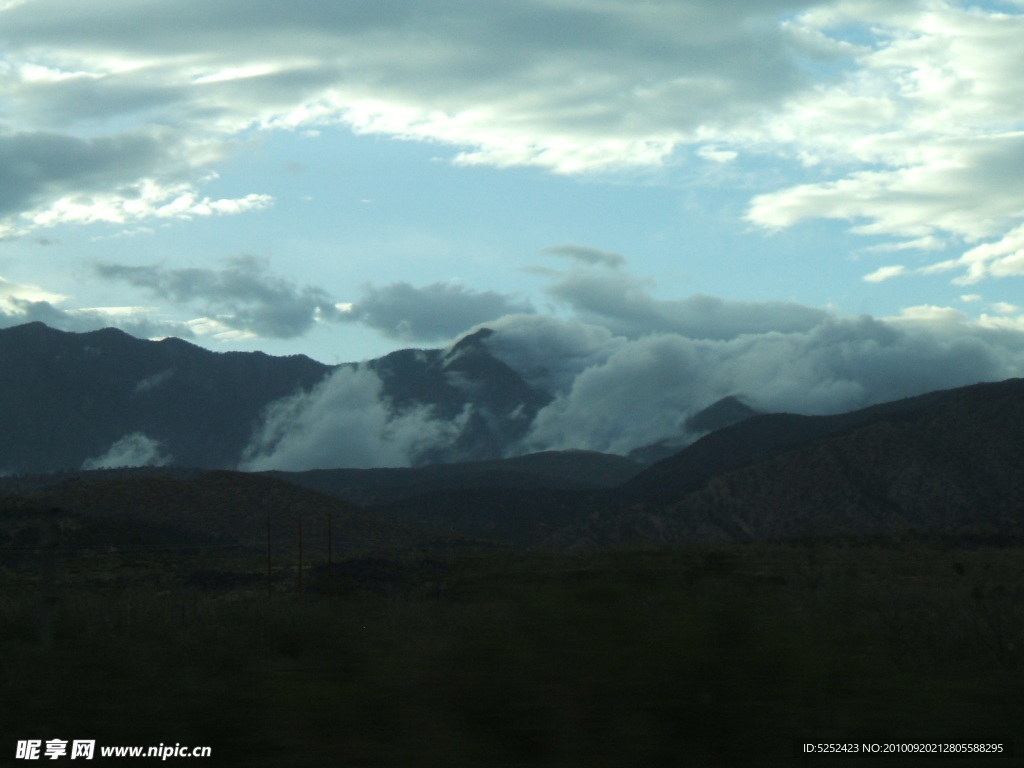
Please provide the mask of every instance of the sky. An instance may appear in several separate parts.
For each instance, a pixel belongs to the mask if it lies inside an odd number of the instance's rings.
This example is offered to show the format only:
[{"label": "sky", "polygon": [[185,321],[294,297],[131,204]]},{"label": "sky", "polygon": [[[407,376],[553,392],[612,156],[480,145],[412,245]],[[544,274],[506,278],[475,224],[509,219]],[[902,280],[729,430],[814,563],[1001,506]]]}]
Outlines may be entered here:
[{"label": "sky", "polygon": [[[361,361],[405,347],[442,347],[482,324],[505,330],[494,346],[523,366],[532,346],[578,361],[562,392],[613,354],[654,344],[748,345],[749,354],[774,361],[756,379],[772,392],[772,371],[809,365],[811,344],[839,328],[854,334],[858,353],[841,355],[847,367],[878,365],[866,350],[891,332],[891,360],[915,344],[931,344],[946,378],[905,371],[891,387],[864,383],[878,372],[821,366],[814,386],[855,386],[854,394],[807,407],[833,411],[933,384],[1019,374],[1024,331],[1024,1],[884,0],[330,0],[0,0],[0,327],[37,319],[70,331],[116,326],[142,338],[181,337],[210,349],[308,355],[326,363]],[[754,386],[735,376],[706,396]],[[948,350],[987,349],[987,364]],[[552,339],[590,339],[572,354]],[[801,357],[773,358],[783,341]]]}]

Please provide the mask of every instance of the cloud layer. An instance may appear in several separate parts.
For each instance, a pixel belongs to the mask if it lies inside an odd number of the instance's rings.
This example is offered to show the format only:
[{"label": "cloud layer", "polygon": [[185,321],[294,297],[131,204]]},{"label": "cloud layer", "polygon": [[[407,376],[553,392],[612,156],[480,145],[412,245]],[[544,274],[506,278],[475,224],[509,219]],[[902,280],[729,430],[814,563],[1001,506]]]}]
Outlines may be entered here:
[{"label": "cloud layer", "polygon": [[437,283],[417,288],[405,282],[397,282],[383,287],[365,286],[360,300],[348,306],[341,319],[359,322],[382,332],[388,337],[408,342],[448,340],[476,325],[510,314],[534,311],[529,302],[516,299],[491,291],[477,292],[453,283]]},{"label": "cloud layer", "polygon": [[103,279],[122,281],[179,305],[201,307],[207,321],[244,334],[272,338],[291,338],[303,334],[318,320],[335,320],[339,314],[335,304],[324,290],[312,286],[298,287],[293,282],[269,272],[267,259],[244,255],[225,260],[227,265],[224,269],[201,268],[167,268],[157,265],[132,266],[117,264],[100,264],[95,267],[96,274]]},{"label": "cloud layer", "polygon": [[85,332],[114,326],[140,338],[161,338],[167,336],[190,338],[194,336],[193,330],[188,324],[164,319],[151,307],[130,306],[63,309],[57,305],[69,298],[34,286],[15,283],[0,277],[0,329],[35,321],[42,322],[54,328],[72,332]]},{"label": "cloud layer", "polygon": [[692,162],[735,163],[762,156],[798,163],[809,180],[764,191],[753,198],[747,218],[763,228],[787,227],[814,217],[851,221],[860,233],[895,238],[923,248],[967,243],[965,255],[933,266],[969,281],[1024,272],[1019,229],[1024,211],[1024,174],[1011,172],[1022,164],[1024,83],[1015,74],[1024,68],[1024,14],[1017,3],[996,6],[941,0],[884,3],[847,0],[689,0],[678,2],[526,0],[512,4],[495,0],[306,2],[284,6],[273,0],[106,2],[47,1],[6,4],[0,12],[0,104],[0,235],[55,223],[236,213],[268,206],[272,199],[257,190],[235,199],[204,198],[200,187],[230,151],[227,141],[248,131],[345,125],[359,132],[444,143],[459,149],[457,163],[537,166],[559,173],[659,165],[693,154]]},{"label": "cloud layer", "polygon": [[408,466],[417,455],[437,445],[449,444],[456,439],[462,425],[457,421],[436,420],[427,409],[411,408],[397,414],[382,394],[382,383],[374,372],[362,367],[342,367],[309,393],[301,393],[276,402],[264,415],[264,422],[243,456],[240,468],[247,471],[258,471],[267,469],[302,470],[319,468]]},{"label": "cloud layer", "polygon": [[80,469],[89,470],[123,467],[166,466],[172,462],[173,457],[165,453],[162,445],[157,441],[140,432],[135,432],[127,435],[118,440],[102,455],[86,460]]},{"label": "cloud layer", "polygon": [[[699,324],[699,333],[659,329],[627,334],[578,318],[559,318],[538,314],[509,315],[485,325],[495,331],[483,341],[492,354],[521,375],[531,385],[552,395],[552,401],[538,412],[524,438],[506,447],[507,455],[546,450],[585,449],[624,454],[667,438],[681,444],[698,437],[683,426],[689,417],[724,397],[737,394],[759,410],[817,414],[837,413],[939,389],[1024,375],[1024,318],[1017,307],[1003,306],[1003,316],[972,321],[956,309],[927,306],[913,308],[892,319],[840,315],[780,303],[739,304],[702,296],[695,304],[708,303],[714,308]],[[244,461],[245,469],[303,469],[338,466],[408,466],[429,450],[440,451],[453,444],[473,415],[470,408],[454,420],[437,419],[430,409],[412,407],[398,412],[382,393],[381,380],[369,369],[345,366],[312,392],[285,399],[271,408]]]},{"label": "cloud layer", "polygon": [[[686,418],[725,396],[739,394],[760,410],[816,414],[837,413],[932,390],[1024,375],[1024,334],[945,314],[886,321],[863,317],[826,316],[810,329],[731,334],[726,321],[715,338],[693,338],[677,333],[656,333],[637,338],[619,336],[580,321],[538,317],[510,317],[492,326],[497,332],[487,342],[491,351],[537,386],[547,387],[557,398],[538,415],[520,450],[583,448],[618,453],[681,434]],[[787,312],[779,312],[780,327],[790,322]],[[774,307],[764,306],[761,315],[767,319]]]}]

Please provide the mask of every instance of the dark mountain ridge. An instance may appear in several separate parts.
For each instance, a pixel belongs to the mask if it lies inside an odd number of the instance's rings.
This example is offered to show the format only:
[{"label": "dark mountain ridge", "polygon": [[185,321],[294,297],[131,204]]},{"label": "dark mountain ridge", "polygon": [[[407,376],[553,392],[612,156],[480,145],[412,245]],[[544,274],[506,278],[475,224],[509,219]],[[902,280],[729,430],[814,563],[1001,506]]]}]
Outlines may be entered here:
[{"label": "dark mountain ridge", "polygon": [[828,418],[764,415],[712,434],[672,458],[653,466],[619,488],[619,525],[623,515],[655,517],[674,540],[738,541],[825,535],[891,535],[910,532],[980,533],[1018,537],[1024,530],[1024,378],[935,392]]},{"label": "dark mountain ridge", "polygon": [[878,420],[908,418],[956,390],[945,390],[879,404],[855,411],[825,416],[812,416],[784,413],[761,414],[752,416],[712,432],[671,456],[657,462],[625,483],[621,489],[625,498],[660,499],[666,500],[696,488],[712,476],[766,459],[776,454],[816,439],[849,431]]},{"label": "dark mountain ridge", "polygon": [[11,472],[41,472],[81,467],[85,460],[102,455],[126,435],[141,433],[160,444],[178,464],[213,468],[234,466],[265,405],[300,389],[310,389],[326,375],[331,368],[304,356],[274,357],[261,353],[215,353],[175,338],[147,342],[111,328],[81,334],[67,333],[36,322],[0,330],[0,446],[0,470]]},{"label": "dark mountain ridge", "polygon": [[811,536],[933,534],[1018,536],[1024,534],[1024,379],[930,393],[835,416],[761,415],[710,434],[679,453],[652,466],[616,488],[577,492],[552,489],[449,489],[401,499],[374,508],[395,518],[470,535],[490,535],[518,545],[563,547],[652,545],[738,541]]},{"label": "dark mountain ridge", "polygon": [[[213,352],[176,338],[148,342],[112,328],[81,334],[60,331],[35,322],[0,330],[0,473],[41,473],[82,468],[85,462],[101,459],[127,438],[154,455],[132,456],[125,461],[218,469],[236,469],[273,403],[295,394],[313,394],[335,370],[358,365],[328,366],[304,356],[275,357],[259,352]],[[527,430],[535,414],[551,397],[529,386],[516,372],[489,354],[483,341],[490,332],[483,328],[444,350],[404,350],[361,364],[381,378],[384,405],[395,414],[408,409],[426,409],[432,418],[461,425],[454,441],[422,450],[409,458],[416,464],[497,458]]]},{"label": "dark mountain ridge", "polygon": [[[395,524],[423,526],[455,535],[490,539],[520,546],[568,547],[736,541],[807,536],[900,535],[909,532],[1009,536],[1024,536],[1024,380],[1015,379],[926,394],[835,416],[760,415],[710,434],[677,454],[627,479],[638,467],[626,459],[585,452],[545,453],[497,461],[386,470],[329,470],[298,473],[267,473],[265,481],[316,489],[319,500],[358,500]],[[99,513],[96,499],[129,517],[134,509],[146,509],[145,520],[197,527],[202,521],[170,519],[163,515],[163,497],[182,483],[210,482],[201,471],[168,467],[112,470],[37,477],[10,477],[0,480],[0,493],[34,494],[47,502]],[[231,503],[258,508],[275,493],[254,481]],[[107,489],[94,498],[85,489],[98,484]],[[167,485],[140,482],[149,473]],[[224,535],[218,528],[202,527],[206,535]]]},{"label": "dark mountain ridge", "polygon": [[740,422],[762,413],[748,405],[735,395],[730,395],[715,402],[687,418],[683,425],[683,432],[678,436],[636,448],[629,452],[628,458],[646,464],[653,464],[676,454],[693,441],[694,434],[708,433],[716,431]]},{"label": "dark mountain ridge", "polygon": [[623,457],[595,452],[594,451],[549,451],[495,460],[438,464],[411,468],[347,469],[313,470],[302,472],[267,471],[267,475],[362,505],[380,505],[398,502],[421,494],[450,491],[456,493],[470,489],[534,489],[589,490],[618,486],[642,470],[643,465]]}]

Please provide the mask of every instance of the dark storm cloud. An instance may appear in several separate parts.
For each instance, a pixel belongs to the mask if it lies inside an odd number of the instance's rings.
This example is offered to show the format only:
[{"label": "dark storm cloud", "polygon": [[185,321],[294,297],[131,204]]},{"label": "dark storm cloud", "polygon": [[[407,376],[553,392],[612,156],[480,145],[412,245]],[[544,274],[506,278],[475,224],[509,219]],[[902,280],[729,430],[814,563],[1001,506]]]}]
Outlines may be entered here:
[{"label": "dark storm cloud", "polygon": [[16,298],[8,298],[5,306],[0,306],[0,329],[37,321],[60,330],[79,333],[111,327],[116,327],[138,338],[160,338],[171,336],[182,338],[194,338],[193,330],[185,323],[161,320],[150,317],[146,310],[113,312],[96,309],[64,310],[47,301],[34,301]]},{"label": "dark storm cloud", "polygon": [[139,266],[100,264],[95,267],[96,274],[104,279],[121,281],[145,290],[154,296],[182,305],[195,305],[203,308],[207,315],[226,327],[272,338],[293,338],[307,332],[317,320],[338,320],[339,314],[334,302],[323,289],[311,286],[300,287],[290,280],[270,273],[265,259],[244,255],[226,260],[228,265],[224,269],[194,268],[171,269],[157,265]]},{"label": "dark storm cloud", "polygon": [[581,263],[593,266],[602,266],[610,268],[617,268],[625,265],[625,259],[621,254],[581,245],[567,244],[542,249],[542,253],[568,258]]},{"label": "dark storm cloud", "polygon": [[745,302],[700,295],[677,300],[659,300],[651,296],[648,283],[634,276],[621,273],[610,274],[589,269],[575,269],[562,276],[547,292],[571,308],[583,320],[607,327],[615,333],[634,338],[655,332],[677,333],[691,338],[728,339],[743,334],[772,332],[790,332],[810,329],[823,321],[827,312],[790,302]]},{"label": "dark storm cloud", "polygon": [[15,4],[3,11],[0,43],[14,64],[7,91],[19,112],[39,125],[62,126],[132,116],[152,125],[173,125],[200,139],[253,126],[346,122],[361,131],[441,141],[470,149],[463,160],[498,164],[538,164],[566,173],[595,166],[659,163],[696,126],[747,118],[808,85],[791,51],[802,43],[776,22],[778,15],[815,6],[821,0],[691,0],[675,3],[640,3],[624,0],[584,3],[573,0],[443,0],[427,4],[413,0],[360,0],[282,4],[276,0],[157,0],[123,3],[50,0],[46,3]]},{"label": "dark storm cloud", "polygon": [[35,132],[0,136],[0,218],[28,210],[66,194],[108,190],[132,183],[153,167],[166,151],[156,136],[139,133],[84,139],[53,133]]},{"label": "dark storm cloud", "polygon": [[361,300],[352,304],[351,309],[340,316],[344,319],[362,323],[393,338],[409,341],[433,341],[450,339],[473,326],[511,314],[534,312],[530,304],[493,291],[479,292],[451,283],[436,283],[418,288],[404,282],[397,282],[383,287],[366,286]]}]

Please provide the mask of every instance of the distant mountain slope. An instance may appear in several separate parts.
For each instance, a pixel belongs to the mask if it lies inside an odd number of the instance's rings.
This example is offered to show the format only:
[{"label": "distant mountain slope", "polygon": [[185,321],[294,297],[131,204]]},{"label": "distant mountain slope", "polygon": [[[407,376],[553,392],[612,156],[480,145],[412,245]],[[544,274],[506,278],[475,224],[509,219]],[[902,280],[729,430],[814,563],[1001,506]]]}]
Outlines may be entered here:
[{"label": "distant mountain slope", "polygon": [[1024,532],[1024,380],[1014,379],[932,393],[834,417],[761,416],[712,434],[677,455],[645,471],[619,489],[621,501],[614,515],[603,511],[574,533],[564,532],[563,541],[583,537],[598,538],[602,526],[621,526],[626,518],[654,520],[672,540],[743,540],[797,536],[889,534],[917,530],[1017,536]]},{"label": "distant mountain slope", "polygon": [[716,431],[763,413],[751,407],[735,396],[726,396],[689,417],[683,424],[684,433],[677,437],[664,440],[632,450],[628,455],[630,459],[646,464],[652,464],[676,454],[688,443],[692,443],[694,435]]},{"label": "distant mountain slope", "polygon": [[[215,353],[176,338],[147,342],[112,328],[81,334],[62,332],[37,322],[0,330],[0,473],[41,473],[95,466],[162,464],[208,468],[236,468],[263,421],[267,407],[285,397],[304,392],[315,398],[331,372],[356,365],[328,366],[302,356],[274,357],[258,352]],[[528,429],[538,409],[551,400],[549,395],[531,387],[513,370],[489,354],[483,342],[490,330],[482,329],[444,350],[402,350],[362,365],[380,377],[382,400],[387,411],[421,410],[438,423],[458,427],[452,439],[425,447],[407,458],[414,464],[500,457]]]},{"label": "distant mountain slope", "polygon": [[18,514],[18,504],[61,507],[74,514],[159,527],[165,535],[188,530],[204,537],[262,546],[269,514],[275,548],[294,547],[296,523],[302,515],[311,547],[325,546],[327,513],[334,517],[337,548],[404,547],[482,538],[525,547],[633,546],[816,536],[898,535],[912,531],[954,535],[1024,537],[1024,379],[936,392],[837,416],[804,417],[782,414],[758,416],[716,432],[615,488],[572,489],[573,478],[594,484],[598,475],[631,474],[636,467],[624,459],[578,452],[546,453],[506,460],[401,470],[327,471],[276,475],[377,501],[370,512],[266,475],[159,468],[0,479],[0,493],[18,492],[22,498],[0,505]]},{"label": "distant mountain slope", "polygon": [[39,508],[60,508],[76,515],[118,522],[165,526],[178,530],[193,531],[205,539],[229,542],[260,549],[266,546],[268,518],[272,547],[275,551],[292,551],[297,547],[298,523],[302,519],[304,546],[309,552],[326,553],[329,518],[332,529],[333,548],[337,552],[434,546],[459,546],[464,540],[398,522],[338,500],[264,476],[228,471],[212,471],[184,481],[165,477],[128,477],[96,483],[68,482],[21,498]]},{"label": "distant mountain slope", "polygon": [[490,354],[484,342],[494,331],[483,328],[464,337],[449,348],[428,350],[412,349],[401,350],[368,362],[367,367],[378,375],[383,383],[384,392],[398,410],[428,404],[438,420],[452,422],[465,415],[466,420],[454,442],[421,452],[413,461],[416,466],[441,462],[460,462],[501,457],[507,447],[525,434],[538,411],[552,400],[550,395],[531,386],[514,370]]},{"label": "distant mountain slope", "polygon": [[331,368],[303,356],[273,357],[260,353],[214,353],[175,338],[153,341],[140,340],[114,328],[80,334],[62,332],[37,322],[0,330],[0,457],[0,471],[28,473],[80,468],[86,459],[101,456],[129,434],[142,433],[179,464],[213,468],[234,466],[266,404],[319,382]]},{"label": "distant mountain slope", "polygon": [[957,534],[985,532],[1007,536],[1024,535],[1024,379],[931,393],[836,416],[812,417],[777,414],[758,416],[710,434],[674,456],[649,468],[617,488],[591,491],[541,489],[483,488],[439,490],[386,503],[374,508],[393,517],[468,535],[483,535],[524,546],[625,546],[734,541],[798,536],[889,535],[915,531]]},{"label": "distant mountain slope", "polygon": [[949,391],[937,391],[918,396],[880,404],[848,413],[826,416],[809,416],[781,413],[757,415],[710,433],[679,452],[654,464],[625,483],[621,490],[626,499],[668,500],[695,488],[712,476],[766,459],[778,453],[822,437],[851,430],[880,419],[907,417],[948,396]]},{"label": "distant mountain slope", "polygon": [[584,490],[613,487],[621,484],[642,470],[643,465],[623,457],[588,451],[548,451],[504,459],[432,465],[414,468],[351,469],[313,470],[302,472],[268,471],[267,475],[361,505],[376,505],[389,504],[430,492],[488,488]]}]

